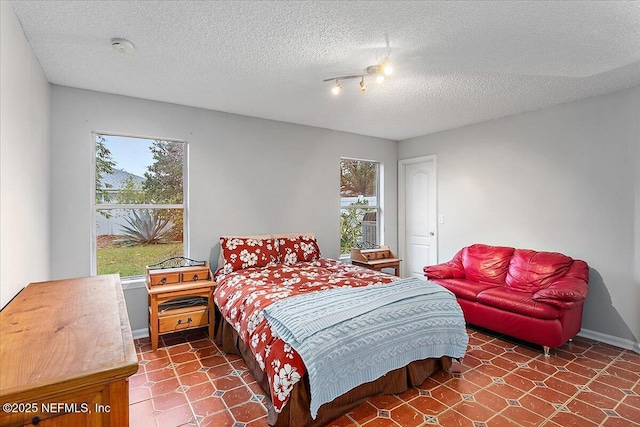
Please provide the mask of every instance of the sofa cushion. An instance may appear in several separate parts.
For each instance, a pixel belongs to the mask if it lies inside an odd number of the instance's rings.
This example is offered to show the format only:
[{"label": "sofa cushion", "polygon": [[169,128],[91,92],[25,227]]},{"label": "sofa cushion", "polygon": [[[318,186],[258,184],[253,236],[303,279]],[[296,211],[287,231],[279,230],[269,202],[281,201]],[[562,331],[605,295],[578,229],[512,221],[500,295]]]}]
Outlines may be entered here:
[{"label": "sofa cushion", "polygon": [[569,309],[579,304],[582,304],[588,293],[589,267],[583,260],[574,260],[566,274],[561,278],[555,281],[547,287],[537,292],[533,296],[534,300],[548,304],[564,310]]},{"label": "sofa cushion", "polygon": [[499,286],[494,284],[486,283],[482,283],[465,279],[428,279],[442,286],[454,293],[456,297],[472,301],[476,301],[476,297],[479,292]]},{"label": "sofa cushion", "polygon": [[573,262],[572,258],[559,253],[551,252],[541,252],[530,250],[516,249],[509,265],[507,276],[505,282],[506,287],[515,290],[534,293],[549,286],[552,283],[565,275]]},{"label": "sofa cushion", "polygon": [[560,311],[556,308],[544,303],[538,302],[532,299],[532,293],[519,291],[503,287],[496,287],[480,292],[476,297],[478,302],[483,304],[507,311],[516,313],[541,319],[556,319],[560,317]]},{"label": "sofa cushion", "polygon": [[475,244],[464,249],[461,257],[465,273],[465,278],[473,281],[486,282],[500,285],[504,284],[510,260],[513,254],[515,249],[510,247],[490,246],[482,244]]}]

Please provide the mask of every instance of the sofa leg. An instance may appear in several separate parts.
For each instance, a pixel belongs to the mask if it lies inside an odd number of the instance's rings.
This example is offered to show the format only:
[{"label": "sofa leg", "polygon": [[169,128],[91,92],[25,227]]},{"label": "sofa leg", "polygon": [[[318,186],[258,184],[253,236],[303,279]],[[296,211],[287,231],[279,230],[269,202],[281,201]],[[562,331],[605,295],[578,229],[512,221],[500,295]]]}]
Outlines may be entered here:
[{"label": "sofa leg", "polygon": [[550,357],[550,347],[548,346],[543,346],[544,354],[545,357]]}]

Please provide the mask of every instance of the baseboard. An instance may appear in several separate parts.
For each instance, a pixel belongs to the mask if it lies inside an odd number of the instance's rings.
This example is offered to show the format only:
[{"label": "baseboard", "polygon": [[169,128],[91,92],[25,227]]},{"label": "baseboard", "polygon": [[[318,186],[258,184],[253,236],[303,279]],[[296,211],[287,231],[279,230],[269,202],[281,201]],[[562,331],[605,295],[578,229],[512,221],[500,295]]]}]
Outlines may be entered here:
[{"label": "baseboard", "polygon": [[586,338],[591,339],[615,346],[636,352],[640,354],[640,343],[610,335],[586,329],[582,329],[577,335]]},{"label": "baseboard", "polygon": [[148,328],[144,328],[142,329],[132,330],[133,339],[136,339],[145,338],[149,336],[149,333]]}]

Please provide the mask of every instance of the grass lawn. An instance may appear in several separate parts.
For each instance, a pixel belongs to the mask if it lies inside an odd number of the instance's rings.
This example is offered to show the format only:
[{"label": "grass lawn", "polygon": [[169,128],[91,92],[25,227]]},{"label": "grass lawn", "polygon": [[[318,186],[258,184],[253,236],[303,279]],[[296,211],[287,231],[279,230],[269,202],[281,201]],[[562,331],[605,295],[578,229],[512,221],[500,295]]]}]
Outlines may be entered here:
[{"label": "grass lawn", "polygon": [[119,273],[121,277],[140,276],[145,274],[145,269],[146,265],[154,264],[174,256],[183,256],[183,243],[178,243],[149,245],[125,246],[119,246],[111,244],[103,245],[98,245],[97,254],[97,274],[110,274]]}]

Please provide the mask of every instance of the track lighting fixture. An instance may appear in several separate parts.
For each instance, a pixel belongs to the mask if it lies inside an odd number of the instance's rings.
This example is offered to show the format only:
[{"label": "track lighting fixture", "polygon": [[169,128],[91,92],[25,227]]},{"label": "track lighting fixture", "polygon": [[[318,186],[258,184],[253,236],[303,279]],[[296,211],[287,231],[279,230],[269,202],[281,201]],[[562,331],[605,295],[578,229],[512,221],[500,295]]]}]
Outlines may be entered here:
[{"label": "track lighting fixture", "polygon": [[369,66],[365,69],[366,73],[341,76],[334,77],[322,80],[325,82],[335,81],[335,84],[331,90],[334,95],[339,95],[343,86],[338,82],[341,80],[356,79],[360,79],[359,87],[362,93],[366,92],[368,88],[365,82],[365,77],[371,76],[375,76],[377,84],[381,84],[385,81],[386,77],[392,74],[393,70],[389,57],[387,54],[384,59],[378,64]]}]

